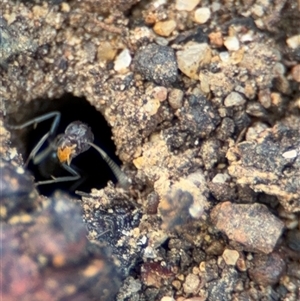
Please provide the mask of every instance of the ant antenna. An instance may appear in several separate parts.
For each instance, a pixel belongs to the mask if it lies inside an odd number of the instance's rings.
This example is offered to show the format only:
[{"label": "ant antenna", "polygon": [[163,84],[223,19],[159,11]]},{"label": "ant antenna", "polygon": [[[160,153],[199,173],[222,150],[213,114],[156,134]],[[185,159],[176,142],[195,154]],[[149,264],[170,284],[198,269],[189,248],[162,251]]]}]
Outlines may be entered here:
[{"label": "ant antenna", "polygon": [[108,165],[111,169],[116,178],[122,187],[126,188],[127,187],[131,184],[131,181],[115,162],[109,157],[105,151],[93,143],[91,142],[87,142],[88,144],[98,151],[103,159]]}]

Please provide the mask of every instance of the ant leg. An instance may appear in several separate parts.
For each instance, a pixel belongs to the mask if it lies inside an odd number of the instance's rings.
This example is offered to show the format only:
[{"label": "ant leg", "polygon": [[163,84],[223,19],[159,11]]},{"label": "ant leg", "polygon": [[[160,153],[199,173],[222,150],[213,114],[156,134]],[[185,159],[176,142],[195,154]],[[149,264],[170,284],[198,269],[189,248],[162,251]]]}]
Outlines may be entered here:
[{"label": "ant leg", "polygon": [[87,142],[88,144],[98,151],[103,159],[108,165],[111,169],[116,178],[122,187],[126,188],[127,187],[130,185],[130,180],[126,175],[112,159],[108,156],[106,152],[92,142]]},{"label": "ant leg", "polygon": [[20,125],[7,125],[8,128],[13,129],[22,129],[28,126],[33,124],[35,129],[37,124],[53,117],[54,117],[50,130],[42,137],[30,153],[25,163],[25,166],[27,166],[30,160],[33,159],[33,163],[36,165],[43,161],[53,149],[51,145],[51,142],[50,144],[41,154],[37,155],[38,152],[44,143],[50,136],[54,135],[56,131],[60,121],[60,116],[61,116],[60,112],[56,111],[55,111],[48,113],[28,121]]},{"label": "ant leg", "polygon": [[60,116],[61,116],[60,112],[56,111],[53,111],[40,116],[30,120],[20,125],[7,125],[8,128],[13,129],[22,129],[32,124],[34,124],[34,128],[35,128],[37,124],[53,117],[55,117],[53,122],[49,131],[49,136],[55,133],[60,121]]},{"label": "ant leg", "polygon": [[75,181],[81,178],[81,176],[76,170],[64,163],[60,165],[64,168],[64,169],[72,174],[71,176],[60,177],[56,178],[53,175],[51,180],[40,181],[35,183],[36,186],[40,185],[51,184],[55,183],[71,181]]},{"label": "ant leg", "polygon": [[[43,136],[32,150],[29,155],[25,163],[25,166],[27,166],[30,160],[33,158],[33,163],[36,165],[40,163],[48,154],[50,151],[48,151],[46,155],[45,151],[41,154],[37,156],[36,155],[39,150],[43,144],[49,137],[49,132]],[[50,145],[46,150],[50,149],[51,150]]]}]

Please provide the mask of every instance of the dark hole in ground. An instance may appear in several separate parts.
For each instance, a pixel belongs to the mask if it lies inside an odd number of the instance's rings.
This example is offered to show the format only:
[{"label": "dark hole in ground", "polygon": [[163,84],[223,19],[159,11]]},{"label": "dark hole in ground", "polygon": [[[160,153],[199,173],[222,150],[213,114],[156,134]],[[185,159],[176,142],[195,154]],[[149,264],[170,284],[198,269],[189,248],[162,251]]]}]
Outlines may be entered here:
[{"label": "dark hole in ground", "polygon": [[[115,145],[111,139],[112,135],[111,130],[103,116],[83,98],[78,98],[68,94],[57,100],[35,100],[20,108],[18,113],[20,121],[16,122],[13,116],[9,121],[10,124],[21,124],[31,119],[52,111],[59,111],[61,114],[61,119],[58,127],[57,134],[63,133],[66,127],[73,121],[79,120],[89,125],[94,133],[94,143],[102,148],[117,164],[121,163],[115,154]],[[60,189],[72,194],[74,194],[76,190],[88,192],[93,188],[103,188],[109,180],[116,181],[110,169],[102,159],[99,153],[91,147],[90,149],[80,155],[72,160],[71,166],[76,168],[82,176],[78,181],[41,185],[37,187],[41,194],[48,196],[52,194],[55,190]],[[35,130],[32,125],[23,130],[13,130],[13,142],[18,148],[20,153],[22,153],[25,162],[31,151],[44,134],[48,132],[54,119],[52,118],[38,124]],[[67,176],[70,174],[59,166],[52,171],[48,164],[49,160],[44,160],[41,164],[37,166],[30,162],[28,168],[33,174],[36,181],[51,179],[50,175],[59,176]]]}]

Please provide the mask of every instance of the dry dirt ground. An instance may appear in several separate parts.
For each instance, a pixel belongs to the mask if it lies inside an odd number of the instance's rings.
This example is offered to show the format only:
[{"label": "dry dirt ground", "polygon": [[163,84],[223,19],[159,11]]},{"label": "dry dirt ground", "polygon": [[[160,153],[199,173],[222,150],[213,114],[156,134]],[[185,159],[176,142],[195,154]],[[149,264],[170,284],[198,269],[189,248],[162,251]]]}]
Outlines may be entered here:
[{"label": "dry dirt ground", "polygon": [[[176,301],[278,300],[291,301],[300,299],[300,2],[281,0],[214,0],[156,0],[150,1],[128,0],[69,0],[1,0],[0,5],[0,74],[0,135],[1,297],[5,301],[25,300]],[[52,167],[49,156],[35,167],[32,161],[24,164],[34,146],[47,132],[51,123],[32,124],[22,129],[12,129],[11,125],[20,124],[52,111],[60,111],[62,128],[74,119],[83,121],[91,126],[95,139],[122,168],[127,181],[117,181],[97,152],[87,151],[85,161],[80,165],[79,156],[72,161],[82,176],[78,184],[36,186],[37,181],[58,177],[62,167]],[[45,140],[45,144],[55,141],[56,133]]]}]

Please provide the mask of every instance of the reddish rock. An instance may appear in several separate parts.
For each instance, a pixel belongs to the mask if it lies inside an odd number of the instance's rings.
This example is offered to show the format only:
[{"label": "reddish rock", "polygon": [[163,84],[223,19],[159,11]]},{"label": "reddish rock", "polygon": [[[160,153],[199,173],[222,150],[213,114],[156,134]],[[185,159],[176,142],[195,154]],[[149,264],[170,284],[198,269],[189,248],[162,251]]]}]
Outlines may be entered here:
[{"label": "reddish rock", "polygon": [[272,253],[268,255],[255,255],[253,263],[254,267],[249,270],[249,275],[252,280],[257,283],[264,286],[271,285],[278,283],[281,276],[286,270],[286,265],[282,257],[277,253]]},{"label": "reddish rock", "polygon": [[141,277],[144,284],[148,286],[153,286],[158,288],[162,286],[164,282],[165,281],[170,278],[173,274],[170,268],[166,266],[164,266],[159,262],[147,262],[149,263],[144,263],[141,268]]},{"label": "reddish rock", "polygon": [[113,264],[106,254],[107,250],[97,245],[93,245],[86,239],[86,230],[81,217],[79,208],[61,196],[60,198],[49,202],[47,207],[40,211],[28,216],[24,219],[15,217],[13,224],[5,223],[0,224],[2,234],[0,242],[2,247],[0,277],[2,281],[1,295],[3,300],[10,301],[21,300],[39,301],[44,300],[51,301],[64,300],[68,301],[91,300],[111,300],[119,287],[119,276]]},{"label": "reddish rock", "polygon": [[229,239],[239,243],[245,247],[245,250],[249,250],[266,253],[267,254],[272,252],[282,232],[284,225],[281,221],[270,213],[265,205],[259,204],[233,204],[229,202],[225,202],[215,206],[211,213],[212,220],[216,227],[227,235]]}]

